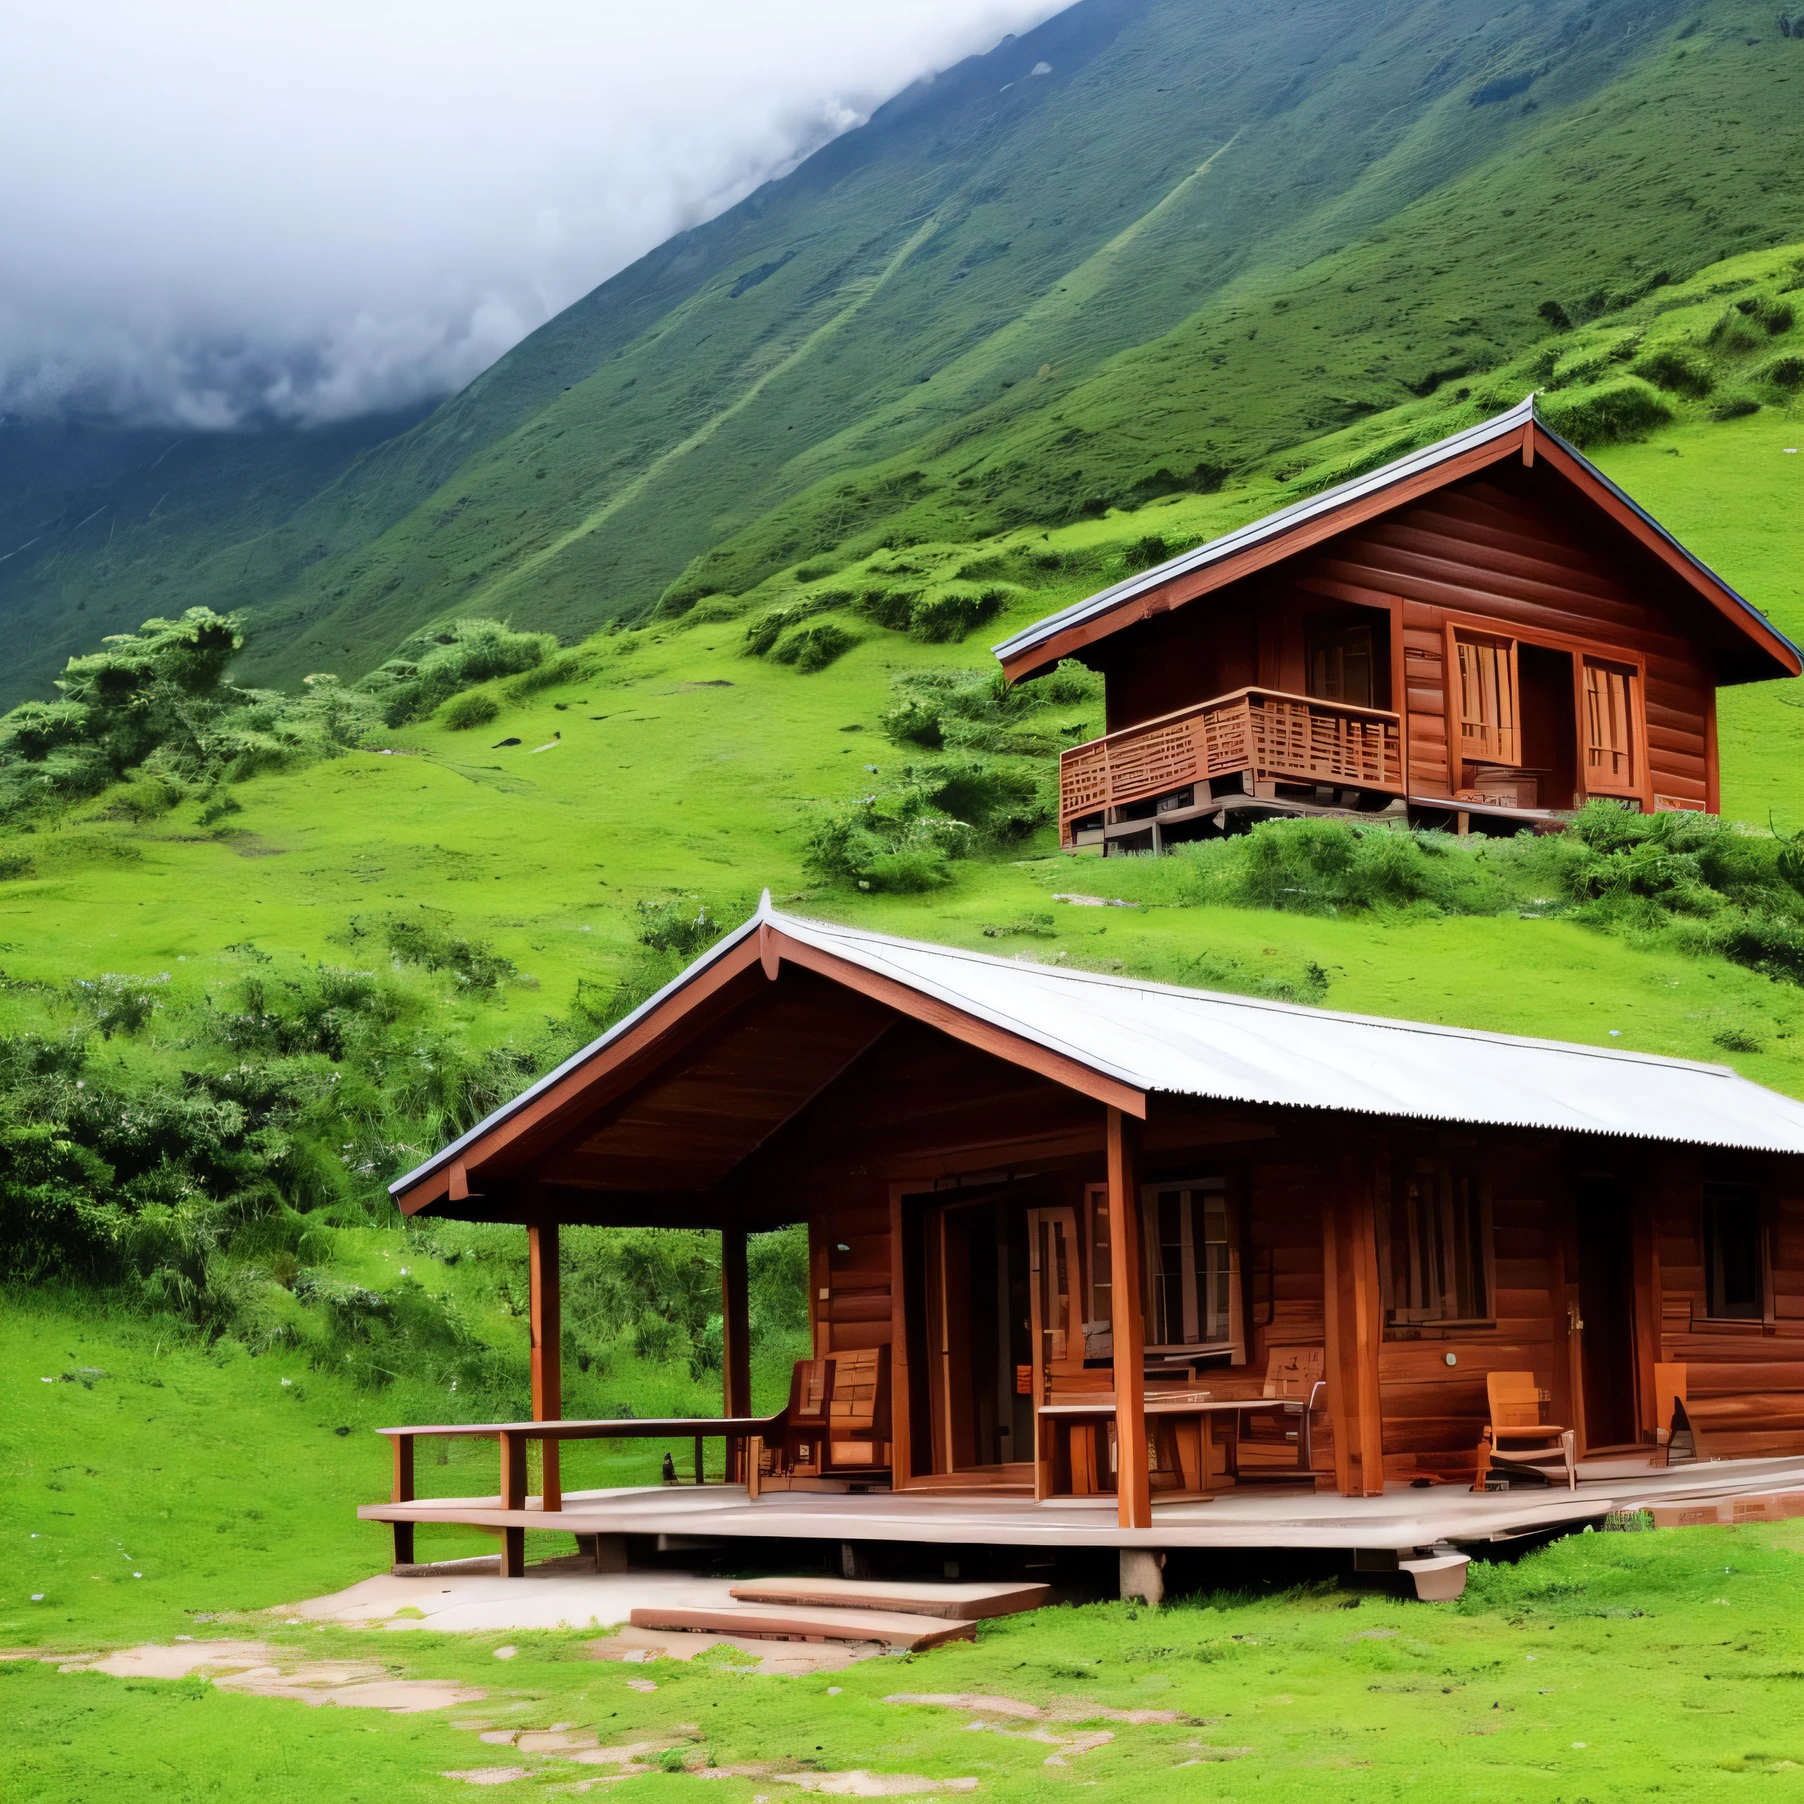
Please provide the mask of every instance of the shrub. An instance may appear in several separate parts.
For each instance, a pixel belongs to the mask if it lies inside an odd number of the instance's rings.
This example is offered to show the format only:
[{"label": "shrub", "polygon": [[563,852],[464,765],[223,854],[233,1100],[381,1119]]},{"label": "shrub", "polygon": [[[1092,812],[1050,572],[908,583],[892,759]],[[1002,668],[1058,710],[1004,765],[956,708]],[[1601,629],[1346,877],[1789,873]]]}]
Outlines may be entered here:
[{"label": "shrub", "polygon": [[1804,357],[1789,356],[1776,361],[1765,370],[1766,379],[1783,388],[1794,389],[1804,384]]},{"label": "shrub", "polygon": [[824,620],[805,626],[784,638],[774,652],[775,661],[793,665],[799,673],[808,674],[824,669],[857,644],[857,637],[836,621]]},{"label": "shrub", "polygon": [[462,731],[489,724],[499,716],[500,705],[493,695],[479,691],[469,691],[456,696],[441,709],[441,720],[449,730]]},{"label": "shrub", "polygon": [[1713,385],[1713,378],[1708,370],[1683,352],[1673,349],[1662,349],[1643,357],[1632,366],[1632,372],[1662,389],[1692,398],[1700,398],[1709,393]]},{"label": "shrub", "polygon": [[688,962],[712,945],[723,930],[705,902],[674,899],[659,903],[639,902],[637,906],[639,925],[636,937],[641,944],[656,951],[671,953]]},{"label": "shrub", "polygon": [[1737,395],[1725,398],[1714,405],[1711,410],[1712,419],[1723,422],[1752,415],[1760,410],[1760,403],[1752,397]]},{"label": "shrub", "polygon": [[1552,428],[1580,447],[1637,439],[1672,418],[1671,410],[1651,384],[1631,375],[1543,397],[1542,409]]},{"label": "shrub", "polygon": [[502,622],[479,618],[459,620],[415,635],[404,642],[395,656],[360,680],[355,688],[378,701],[386,724],[393,728],[427,715],[458,692],[499,677],[512,676],[540,666],[557,648],[556,638],[548,634],[515,632]]},{"label": "shrub", "polygon": [[910,615],[909,629],[912,636],[929,643],[945,643],[962,639],[977,626],[998,613],[1011,592],[1005,584],[979,587],[953,582],[929,591],[913,603]]}]

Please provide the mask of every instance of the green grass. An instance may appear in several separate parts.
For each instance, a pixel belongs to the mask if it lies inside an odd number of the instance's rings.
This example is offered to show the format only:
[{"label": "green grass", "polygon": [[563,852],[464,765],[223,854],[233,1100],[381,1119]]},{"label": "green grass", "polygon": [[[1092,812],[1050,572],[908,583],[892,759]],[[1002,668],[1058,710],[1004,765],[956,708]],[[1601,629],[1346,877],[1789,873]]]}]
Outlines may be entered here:
[{"label": "green grass", "polygon": [[[485,1744],[452,1722],[597,1728],[604,1742],[670,1738],[689,1760],[978,1777],[983,1798],[1029,1801],[1068,1783],[1107,1798],[1365,1799],[1434,1785],[1474,1800],[1734,1798],[1763,1776],[1789,1796],[1804,1750],[1794,1699],[1803,1660],[1804,1525],[1578,1536],[1513,1565],[1475,1566],[1465,1600],[1431,1607],[1328,1580],[1274,1593],[1267,1570],[1248,1568],[1242,1590],[1188,1596],[1159,1611],[1103,1602],[985,1626],[978,1643],[813,1678],[748,1677],[707,1664],[596,1665],[589,1634],[321,1631],[255,1613],[355,1582],[386,1561],[386,1530],[354,1520],[354,1506],[384,1494],[387,1450],[366,1429],[391,1416],[399,1397],[372,1400],[280,1353],[252,1360],[41,1303],[0,1317],[5,1569],[0,1648],[69,1655],[183,1635],[261,1636],[289,1659],[376,1659],[398,1676],[451,1678],[488,1689],[483,1703],[411,1717],[225,1695],[198,1681],[125,1681],[21,1659],[0,1663],[0,1741],[17,1804],[246,1798],[264,1791],[311,1802],[467,1796],[444,1772],[520,1763],[532,1796],[594,1771]],[[1115,1739],[1049,1769],[1047,1743],[966,1728],[991,1713],[883,1701],[901,1693],[979,1693],[1032,1703],[1178,1712],[1170,1725],[1090,1721]],[[660,1774],[628,1782],[626,1793],[739,1800],[790,1792],[768,1779],[692,1780]],[[421,1553],[456,1558],[484,1540],[473,1531],[421,1530]],[[58,1373],[100,1367],[90,1386]]]}]

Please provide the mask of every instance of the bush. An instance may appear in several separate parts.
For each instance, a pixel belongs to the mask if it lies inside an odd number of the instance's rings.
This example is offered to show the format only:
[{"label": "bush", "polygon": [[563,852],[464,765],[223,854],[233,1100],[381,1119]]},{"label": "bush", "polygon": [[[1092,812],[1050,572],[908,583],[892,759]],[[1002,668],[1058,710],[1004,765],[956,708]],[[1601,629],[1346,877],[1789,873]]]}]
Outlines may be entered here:
[{"label": "bush", "polygon": [[1663,349],[1645,356],[1632,366],[1633,373],[1663,389],[1692,398],[1700,398],[1708,394],[1713,386],[1713,378],[1708,370],[1683,352],[1672,349]]},{"label": "bush", "polygon": [[1631,375],[1542,397],[1541,410],[1553,429],[1580,447],[1635,440],[1673,417],[1670,409],[1652,384]]},{"label": "bush", "polygon": [[480,618],[455,621],[447,626],[429,629],[406,640],[395,656],[360,680],[355,688],[378,702],[387,726],[395,727],[428,715],[458,692],[499,677],[511,676],[539,667],[557,648],[556,638],[548,634],[515,632],[504,623]]},{"label": "bush", "polygon": [[814,673],[828,666],[859,642],[854,635],[834,620],[824,620],[805,626],[784,638],[777,646],[773,655],[776,662],[792,665],[802,674]]},{"label": "bush", "polygon": [[499,703],[492,695],[478,691],[469,691],[456,696],[439,711],[442,722],[449,730],[460,731],[486,725],[498,718],[500,711]]},{"label": "bush", "polygon": [[1012,591],[1005,585],[972,586],[955,582],[941,586],[926,593],[913,603],[908,624],[911,636],[929,643],[945,643],[962,639],[976,627],[999,612]]}]

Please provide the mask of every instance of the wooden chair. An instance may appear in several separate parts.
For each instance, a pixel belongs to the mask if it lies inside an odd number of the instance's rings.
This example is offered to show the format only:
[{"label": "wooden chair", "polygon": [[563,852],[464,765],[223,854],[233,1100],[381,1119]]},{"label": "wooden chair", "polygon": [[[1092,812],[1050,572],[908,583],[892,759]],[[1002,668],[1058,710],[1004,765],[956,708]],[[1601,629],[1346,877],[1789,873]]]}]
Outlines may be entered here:
[{"label": "wooden chair", "polygon": [[1541,1421],[1542,1406],[1550,1400],[1548,1391],[1537,1388],[1533,1372],[1493,1371],[1487,1375],[1487,1390],[1491,1420],[1481,1439],[1475,1490],[1484,1491],[1493,1461],[1538,1467],[1542,1459],[1556,1455],[1563,1465],[1569,1489],[1576,1489],[1576,1438],[1574,1430]]},{"label": "wooden chair", "polygon": [[1272,1349],[1260,1394],[1277,1405],[1269,1414],[1249,1412],[1240,1426],[1239,1451],[1240,1474],[1243,1479],[1266,1478],[1290,1480],[1313,1471],[1312,1419],[1325,1398],[1325,1350],[1318,1347],[1290,1347]]},{"label": "wooden chair", "polygon": [[888,1347],[880,1346],[796,1361],[793,1371],[790,1397],[779,1436],[773,1436],[761,1449],[759,1477],[777,1483],[791,1479],[836,1479],[875,1476],[888,1469],[891,1457]]}]

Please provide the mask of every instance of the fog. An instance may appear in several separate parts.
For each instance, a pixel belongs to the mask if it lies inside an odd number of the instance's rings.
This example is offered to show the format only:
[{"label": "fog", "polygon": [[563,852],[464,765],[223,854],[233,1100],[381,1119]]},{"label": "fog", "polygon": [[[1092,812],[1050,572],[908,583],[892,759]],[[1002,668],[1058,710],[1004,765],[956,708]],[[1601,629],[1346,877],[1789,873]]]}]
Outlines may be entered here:
[{"label": "fog", "polygon": [[867,114],[901,87],[1061,10],[1047,0],[669,0],[657,6],[530,0],[480,7],[463,0],[60,0],[6,9],[0,24],[0,412],[69,411],[221,429],[269,419],[314,423],[395,407],[456,389],[535,326],[674,231],[712,216]]}]

